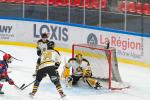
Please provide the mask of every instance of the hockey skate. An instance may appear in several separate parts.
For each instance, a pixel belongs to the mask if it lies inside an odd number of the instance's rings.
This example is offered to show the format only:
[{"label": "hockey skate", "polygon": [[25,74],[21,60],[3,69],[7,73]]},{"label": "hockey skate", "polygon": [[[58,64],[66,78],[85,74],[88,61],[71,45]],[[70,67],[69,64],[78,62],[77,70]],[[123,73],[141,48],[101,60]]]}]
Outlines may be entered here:
[{"label": "hockey skate", "polygon": [[36,75],[36,73],[35,73],[31,76],[35,77]]},{"label": "hockey skate", "polygon": [[102,87],[99,82],[97,82],[94,88],[98,90]]},{"label": "hockey skate", "polygon": [[0,88],[0,94],[4,94],[4,91],[3,93],[2,88]]},{"label": "hockey skate", "polygon": [[2,91],[0,91],[0,94],[4,94],[4,92]]},{"label": "hockey skate", "polygon": [[33,92],[29,93],[30,96],[32,97],[36,94]]},{"label": "hockey skate", "polygon": [[63,98],[66,96],[62,91],[60,92],[59,93],[62,99]]}]

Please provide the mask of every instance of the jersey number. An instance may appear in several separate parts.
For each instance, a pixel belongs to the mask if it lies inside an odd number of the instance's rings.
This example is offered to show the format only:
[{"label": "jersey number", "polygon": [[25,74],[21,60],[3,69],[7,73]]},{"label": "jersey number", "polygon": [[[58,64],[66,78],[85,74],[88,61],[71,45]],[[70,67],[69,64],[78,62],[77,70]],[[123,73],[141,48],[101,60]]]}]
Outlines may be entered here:
[{"label": "jersey number", "polygon": [[46,52],[48,51],[44,52],[43,53],[43,60],[45,61],[47,61],[51,60],[52,56],[51,52]]}]

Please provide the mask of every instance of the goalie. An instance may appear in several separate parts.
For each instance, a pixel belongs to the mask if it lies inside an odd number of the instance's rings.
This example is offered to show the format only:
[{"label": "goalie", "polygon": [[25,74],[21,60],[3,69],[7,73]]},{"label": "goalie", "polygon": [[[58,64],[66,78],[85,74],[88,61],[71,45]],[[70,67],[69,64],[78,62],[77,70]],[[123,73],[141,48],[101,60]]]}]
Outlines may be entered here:
[{"label": "goalie", "polygon": [[[91,70],[89,61],[82,57],[82,54],[77,54],[75,58],[71,58],[69,59],[67,65],[66,63],[65,68],[63,73],[63,77],[67,79],[67,85],[68,87],[72,87],[72,85],[76,85],[78,81],[82,78],[84,82],[87,82],[89,86],[95,88],[95,89],[99,89],[101,87],[99,82],[93,77],[92,76],[92,72]],[[70,75],[69,76],[70,72],[70,68],[72,68],[72,74]]]}]

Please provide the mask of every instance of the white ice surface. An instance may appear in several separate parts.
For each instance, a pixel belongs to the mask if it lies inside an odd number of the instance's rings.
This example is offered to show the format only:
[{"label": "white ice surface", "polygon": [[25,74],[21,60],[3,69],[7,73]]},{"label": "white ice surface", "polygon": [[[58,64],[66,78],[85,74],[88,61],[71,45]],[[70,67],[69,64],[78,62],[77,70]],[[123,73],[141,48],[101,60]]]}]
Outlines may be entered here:
[{"label": "white ice surface", "polygon": [[[119,68],[122,79],[122,80],[130,85],[130,88],[128,89],[123,90],[119,91],[113,91],[105,89],[99,90],[94,90],[87,86],[68,88],[65,87],[64,81],[61,81],[64,91],[67,96],[66,99],[69,100],[150,100],[150,69],[127,64],[119,63]],[[0,50],[3,50],[11,54],[18,59],[20,59],[24,61],[22,62],[14,60],[11,65],[10,63],[9,71],[12,71],[9,75],[15,82],[20,87],[23,83],[27,84],[33,81],[35,77],[32,77],[33,72],[34,73],[36,61],[37,59],[36,53],[36,49],[32,48],[15,46],[0,45]],[[42,80],[42,81],[38,90],[34,98],[29,97],[28,93],[32,91],[32,85],[22,91],[19,90],[12,86],[7,83],[4,83],[3,91],[6,93],[4,95],[0,95],[0,100],[60,100],[60,97],[56,90],[55,86],[51,83],[48,77],[47,77]],[[64,63],[65,59],[67,60],[72,55],[65,53],[61,53],[62,55],[62,63],[59,69],[60,74],[61,73]],[[0,59],[2,59],[2,57],[3,53],[0,53]]]}]

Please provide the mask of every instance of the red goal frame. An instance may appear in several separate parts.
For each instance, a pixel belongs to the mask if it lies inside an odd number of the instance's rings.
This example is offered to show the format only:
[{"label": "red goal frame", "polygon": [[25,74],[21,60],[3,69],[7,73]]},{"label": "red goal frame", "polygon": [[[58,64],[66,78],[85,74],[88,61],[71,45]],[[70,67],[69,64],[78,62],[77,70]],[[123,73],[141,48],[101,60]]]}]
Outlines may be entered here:
[{"label": "red goal frame", "polygon": [[129,86],[121,87],[112,87],[112,51],[114,48],[105,49],[107,48],[104,46],[97,45],[83,44],[73,44],[72,47],[72,58],[76,57],[75,56],[75,48],[76,46],[81,47],[88,48],[92,49],[101,50],[107,53],[107,55],[110,55],[106,58],[108,59],[108,64],[109,62],[108,67],[108,88],[112,90],[121,90],[127,88],[129,88]]}]

